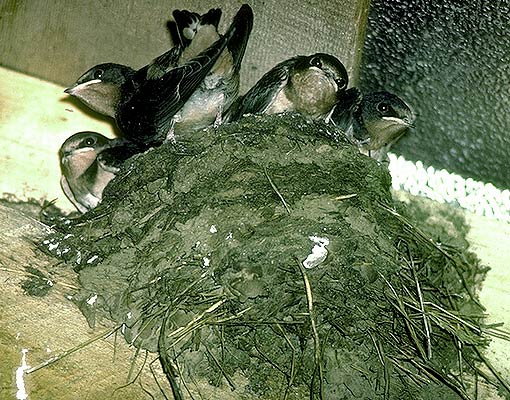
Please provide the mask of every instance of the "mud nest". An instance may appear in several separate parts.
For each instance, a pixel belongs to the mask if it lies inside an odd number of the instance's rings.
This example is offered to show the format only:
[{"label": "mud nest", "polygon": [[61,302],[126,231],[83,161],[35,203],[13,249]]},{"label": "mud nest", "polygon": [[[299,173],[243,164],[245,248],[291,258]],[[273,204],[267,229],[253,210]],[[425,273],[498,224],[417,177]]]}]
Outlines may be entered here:
[{"label": "mud nest", "polygon": [[235,398],[412,399],[473,398],[479,376],[497,385],[497,379],[483,363],[481,351],[498,329],[483,324],[483,310],[475,293],[486,271],[467,249],[463,219],[447,209],[432,211],[420,205],[411,209],[392,198],[387,168],[356,152],[334,128],[292,116],[245,117],[241,122],[202,132],[199,140],[175,147],[168,144],[133,157],[106,189],[103,202],[92,212],[58,226],[58,233],[46,239],[44,245],[78,271],[82,288],[75,300],[92,327],[97,319],[112,319],[130,344],[157,354],[177,399],[200,392],[197,382],[234,389]]}]

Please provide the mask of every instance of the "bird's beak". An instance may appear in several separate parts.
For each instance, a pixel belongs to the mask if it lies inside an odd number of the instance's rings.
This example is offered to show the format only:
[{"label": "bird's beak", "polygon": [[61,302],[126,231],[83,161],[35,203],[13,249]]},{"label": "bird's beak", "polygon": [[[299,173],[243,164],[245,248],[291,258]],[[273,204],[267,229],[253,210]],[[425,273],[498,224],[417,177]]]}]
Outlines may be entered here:
[{"label": "bird's beak", "polygon": [[89,86],[102,82],[100,79],[92,79],[94,80],[87,81],[80,84],[77,84],[71,87],[65,89],[64,92],[70,95],[75,95]]},{"label": "bird's beak", "polygon": [[400,125],[406,127],[410,127],[408,128],[414,127],[414,126],[409,118],[386,117],[382,117],[382,119],[388,122],[396,125]]}]

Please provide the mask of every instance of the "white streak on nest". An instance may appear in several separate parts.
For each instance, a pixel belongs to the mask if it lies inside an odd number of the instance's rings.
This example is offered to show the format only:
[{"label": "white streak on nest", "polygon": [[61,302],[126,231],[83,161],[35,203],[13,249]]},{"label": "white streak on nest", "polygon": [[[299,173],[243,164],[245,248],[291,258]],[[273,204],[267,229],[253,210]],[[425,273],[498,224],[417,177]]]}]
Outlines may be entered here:
[{"label": "white streak on nest", "polygon": [[93,295],[87,300],[87,304],[91,306],[94,305],[98,297],[98,296],[99,295],[95,294]]},{"label": "white streak on nest", "polygon": [[211,225],[210,229],[209,230],[211,234],[217,233],[217,229],[215,225]]},{"label": "white streak on nest", "polygon": [[100,257],[97,255],[92,256],[90,259],[87,260],[87,264],[91,264],[92,263]]},{"label": "white streak on nest", "polygon": [[210,265],[210,259],[207,257],[203,257],[203,266],[205,267],[209,267]]},{"label": "white streak on nest", "polygon": [[24,377],[25,371],[31,367],[27,365],[26,358],[26,354],[28,353],[28,349],[22,349],[21,366],[16,369],[16,385],[17,389],[16,398],[18,400],[24,400],[28,399],[28,395],[25,388]]},{"label": "white streak on nest", "polygon": [[58,247],[60,243],[58,242],[56,243],[49,243],[48,246],[48,250],[52,251],[58,248]]},{"label": "white streak on nest", "polygon": [[68,233],[70,234],[66,234],[63,238],[65,240],[70,238],[74,236],[75,235]]},{"label": "white streak on nest", "polygon": [[328,250],[326,248],[330,242],[328,238],[315,236],[309,236],[310,240],[315,243],[310,253],[307,257],[302,263],[305,268],[310,269],[315,267],[324,262],[328,254]]},{"label": "white streak on nest", "polygon": [[127,319],[131,319],[132,317],[132,312],[128,312],[126,315]]}]

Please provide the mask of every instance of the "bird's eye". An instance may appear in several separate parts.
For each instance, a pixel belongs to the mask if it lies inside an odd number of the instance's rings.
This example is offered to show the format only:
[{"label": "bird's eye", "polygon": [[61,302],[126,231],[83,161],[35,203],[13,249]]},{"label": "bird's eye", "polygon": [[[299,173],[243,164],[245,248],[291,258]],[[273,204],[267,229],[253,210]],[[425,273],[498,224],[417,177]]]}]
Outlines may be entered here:
[{"label": "bird's eye", "polygon": [[347,86],[347,81],[345,79],[341,78],[336,80],[337,88],[337,90],[342,90],[346,88]]},{"label": "bird's eye", "polygon": [[94,79],[101,79],[103,75],[104,71],[101,69],[99,69],[95,71],[93,75]]},{"label": "bird's eye", "polygon": [[382,113],[387,113],[389,110],[389,105],[383,102],[379,103],[378,102],[377,109],[378,111]]},{"label": "bird's eye", "polygon": [[93,146],[96,142],[94,138],[88,138],[83,141],[84,147],[89,147]]},{"label": "bird's eye", "polygon": [[319,57],[313,57],[310,61],[310,65],[318,68],[322,68],[322,63]]}]

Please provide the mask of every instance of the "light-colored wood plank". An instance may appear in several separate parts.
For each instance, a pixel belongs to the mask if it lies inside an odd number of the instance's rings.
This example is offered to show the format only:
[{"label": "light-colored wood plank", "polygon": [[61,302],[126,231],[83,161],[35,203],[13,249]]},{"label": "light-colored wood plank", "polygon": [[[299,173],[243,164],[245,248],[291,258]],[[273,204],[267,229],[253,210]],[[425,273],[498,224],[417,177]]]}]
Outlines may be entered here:
[{"label": "light-colored wood plank", "polygon": [[[0,205],[0,359],[0,399],[16,399],[17,385],[15,372],[21,363],[22,349],[28,349],[26,362],[32,367],[85,342],[103,332],[108,332],[112,327],[100,326],[93,330],[89,328],[84,317],[68,296],[72,295],[77,284],[76,275],[64,266],[54,268],[55,260],[45,256],[35,248],[34,242],[49,232],[47,227],[15,210]],[[114,391],[125,384],[134,352],[121,337],[115,344],[114,337],[98,341],[50,366],[24,376],[25,389],[31,398],[44,400],[87,399],[140,399],[145,395],[138,384]],[[20,283],[26,279],[25,265],[44,271],[52,270],[53,288],[46,297],[33,297],[25,295]],[[159,391],[148,369],[143,374],[143,381],[154,394]],[[164,383],[164,377],[159,373],[158,378]],[[142,357],[135,364],[140,366]]]},{"label": "light-colored wood plank", "polygon": [[[476,253],[483,263],[491,268],[484,282],[480,297],[481,302],[487,309],[488,315],[487,323],[504,323],[503,329],[510,331],[510,224],[470,213],[466,213],[466,217],[471,228],[467,238],[471,245],[472,250]],[[501,371],[504,378],[510,382],[510,343],[500,339],[494,339],[491,343],[486,354],[497,369]]]}]

